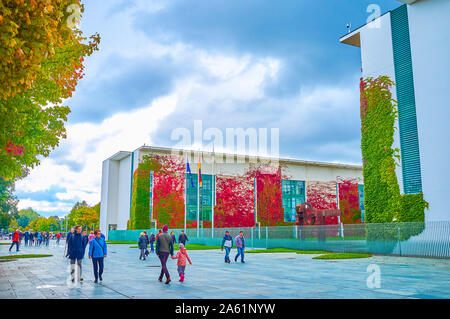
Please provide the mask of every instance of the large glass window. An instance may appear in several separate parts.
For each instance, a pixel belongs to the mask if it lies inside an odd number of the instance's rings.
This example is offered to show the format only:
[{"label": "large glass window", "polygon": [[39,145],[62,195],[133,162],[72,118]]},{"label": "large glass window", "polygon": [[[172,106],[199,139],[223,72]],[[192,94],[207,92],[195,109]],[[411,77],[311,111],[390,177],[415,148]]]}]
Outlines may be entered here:
[{"label": "large glass window", "polygon": [[[200,208],[199,217],[200,221],[212,221],[212,205],[213,181],[213,175],[202,174],[202,186],[200,189]],[[192,181],[194,185],[193,188],[188,174],[186,174],[187,208],[187,221],[197,221],[197,187],[198,179],[197,174],[192,174]]]},{"label": "large glass window", "polygon": [[282,188],[282,204],[284,211],[284,220],[287,222],[294,222],[296,213],[295,210],[296,205],[301,204],[305,202],[305,181],[289,180],[281,180]]}]

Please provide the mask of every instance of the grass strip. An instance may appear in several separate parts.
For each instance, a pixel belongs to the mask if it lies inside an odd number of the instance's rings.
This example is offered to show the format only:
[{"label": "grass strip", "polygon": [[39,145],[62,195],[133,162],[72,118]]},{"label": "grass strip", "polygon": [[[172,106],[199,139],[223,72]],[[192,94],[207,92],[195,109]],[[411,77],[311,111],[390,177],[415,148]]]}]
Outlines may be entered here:
[{"label": "grass strip", "polygon": [[[195,244],[187,244],[186,247],[187,250],[208,250],[217,249],[221,249],[221,246],[211,246]],[[179,249],[179,245],[177,244],[174,245],[174,250],[178,250]],[[138,248],[138,246],[131,246],[128,248]]]},{"label": "grass strip", "polygon": [[0,259],[12,259],[29,258],[35,258],[50,257],[54,255],[48,254],[24,254],[22,255],[14,255],[0,256]]},{"label": "grass strip", "polygon": [[359,253],[329,253],[327,254],[322,255],[318,256],[312,258],[315,259],[324,259],[328,260],[333,259],[349,259],[364,258],[368,258],[373,256],[371,254]]},{"label": "grass strip", "polygon": [[325,251],[304,250],[291,249],[287,248],[271,248],[269,249],[265,249],[249,250],[245,252],[248,253],[288,253],[307,254],[327,254],[327,252]]},{"label": "grass strip", "polygon": [[136,241],[109,241],[109,240],[105,242],[108,244],[129,244],[127,245],[131,244],[135,244],[137,243],[137,239]]}]

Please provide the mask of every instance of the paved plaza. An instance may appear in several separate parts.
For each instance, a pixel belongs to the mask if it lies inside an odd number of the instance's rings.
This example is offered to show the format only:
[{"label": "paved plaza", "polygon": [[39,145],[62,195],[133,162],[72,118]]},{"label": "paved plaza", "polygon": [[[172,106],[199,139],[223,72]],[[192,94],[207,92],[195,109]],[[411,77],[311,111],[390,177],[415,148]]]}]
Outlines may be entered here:
[{"label": "paved plaza", "polygon": [[[246,264],[236,263],[227,264],[223,262],[224,253],[219,250],[188,251],[194,265],[186,268],[186,279],[184,283],[179,283],[176,268],[176,260],[169,260],[168,266],[173,281],[168,285],[157,281],[160,270],[158,258],[153,254],[145,261],[139,261],[139,250],[128,245],[108,245],[108,256],[105,260],[104,280],[102,284],[94,284],[91,260],[85,258],[83,262],[83,281],[78,289],[67,285],[69,261],[63,257],[64,251],[63,243],[57,248],[53,240],[50,247],[22,247],[18,254],[52,254],[54,257],[0,261],[0,298],[134,298],[315,298],[450,298],[450,260],[378,256],[362,259],[338,260],[313,260],[314,255],[303,255],[292,253],[246,254]],[[367,271],[368,266],[375,264],[380,268],[380,288],[368,288],[367,279],[372,273]],[[0,257],[13,253],[8,253],[9,246],[0,245]]]}]

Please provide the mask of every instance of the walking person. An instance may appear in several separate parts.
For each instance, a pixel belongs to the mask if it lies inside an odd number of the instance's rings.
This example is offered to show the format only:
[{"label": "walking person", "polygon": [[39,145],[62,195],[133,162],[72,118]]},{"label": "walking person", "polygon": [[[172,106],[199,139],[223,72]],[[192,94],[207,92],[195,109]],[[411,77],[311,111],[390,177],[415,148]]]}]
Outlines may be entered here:
[{"label": "walking person", "polygon": [[174,234],[174,231],[171,231],[170,235],[172,239],[172,243],[173,245],[177,243],[176,240],[176,238]]},{"label": "walking person", "polygon": [[74,232],[74,228],[72,227],[68,233],[67,233],[65,246],[66,252],[65,256],[67,257],[69,256],[68,243],[70,240],[71,236],[73,236]]},{"label": "walking person", "polygon": [[107,256],[107,245],[105,239],[101,236],[101,232],[98,228],[94,232],[95,238],[89,242],[89,251],[88,255],[90,260],[92,258],[94,275],[95,279],[94,283],[98,283],[98,279],[103,280],[102,277],[104,266],[104,260]]},{"label": "walking person", "polygon": [[[74,283],[77,278],[77,281],[83,281],[82,274],[82,262],[85,252],[86,245],[87,241],[87,237],[82,235],[82,230],[81,226],[76,226],[74,232],[68,240],[68,256],[70,260],[72,281]],[[75,277],[75,264],[77,264],[79,271],[78,278]]]},{"label": "walking person", "polygon": [[145,252],[147,248],[147,240],[145,237],[145,236],[144,232],[141,232],[138,241],[138,246],[140,250],[140,255],[139,259],[142,260],[146,260],[146,257]]},{"label": "walking person", "polygon": [[156,235],[156,241],[158,237],[162,232],[161,228],[158,233]]},{"label": "walking person", "polygon": [[25,230],[24,237],[25,246],[28,246],[29,244],[29,240],[30,234],[28,230],[26,232]]},{"label": "walking person", "polygon": [[161,283],[164,275],[166,276],[166,280],[165,284],[169,284],[171,280],[169,272],[167,268],[166,264],[169,254],[173,257],[173,244],[171,236],[167,233],[168,231],[168,226],[164,225],[162,229],[162,233],[158,234],[156,241],[156,252],[161,262],[161,266],[162,266],[160,275],[158,279]]},{"label": "walking person", "polygon": [[35,230],[34,237],[35,246],[38,246],[38,240],[39,242],[38,238],[39,234],[37,230],[36,232]]},{"label": "walking person", "polygon": [[177,264],[177,268],[180,278],[179,282],[183,282],[185,277],[186,258],[189,262],[191,266],[193,264],[192,263],[186,249],[182,243],[180,243],[179,246],[179,250],[176,255],[171,257],[173,259],[178,259]]},{"label": "walking person", "polygon": [[229,232],[230,231],[226,231],[222,242],[221,248],[222,252],[225,246],[225,263],[230,263],[230,259],[229,255],[232,247],[233,245],[233,239]]},{"label": "walking person", "polygon": [[184,231],[185,230],[182,230],[180,235],[179,236],[178,242],[184,244],[182,245],[186,246],[186,242],[189,242],[188,238]]},{"label": "walking person", "polygon": [[144,236],[146,240],[147,244],[147,246],[145,250],[145,256],[148,256],[149,254],[149,252],[147,248],[149,243],[149,237],[146,231],[144,231]]},{"label": "walking person", "polygon": [[45,236],[45,243],[48,248],[49,245],[50,238],[50,234],[48,231]]},{"label": "walking person", "polygon": [[11,237],[12,241],[11,245],[9,249],[9,251],[10,253],[12,248],[15,244],[16,246],[16,252],[20,251],[19,250],[19,240],[20,238],[19,229],[16,229],[16,230],[12,235]]},{"label": "walking person", "polygon": [[95,238],[96,237],[94,233],[94,231],[90,231],[90,233],[88,237],[89,244],[91,241],[91,240]]},{"label": "walking person", "polygon": [[62,234],[59,232],[56,236],[56,242],[59,247],[59,244],[61,237]]},{"label": "walking person", "polygon": [[241,257],[241,263],[245,263],[244,259],[245,241],[243,231],[240,231],[239,235],[235,237],[235,241],[238,253],[237,254],[235,257],[235,262],[237,262],[237,259],[240,255]]},{"label": "walking person", "polygon": [[150,245],[151,249],[152,254],[154,251],[154,243],[156,240],[156,238],[153,232],[151,232],[149,239],[149,240]]},{"label": "walking person", "polygon": [[38,239],[38,246],[40,247],[42,243],[42,233],[40,232],[38,232],[37,241]]},{"label": "walking person", "polygon": [[34,239],[34,235],[32,231],[30,231],[29,234],[29,244],[27,245],[32,246],[33,246],[34,242],[33,237]]}]

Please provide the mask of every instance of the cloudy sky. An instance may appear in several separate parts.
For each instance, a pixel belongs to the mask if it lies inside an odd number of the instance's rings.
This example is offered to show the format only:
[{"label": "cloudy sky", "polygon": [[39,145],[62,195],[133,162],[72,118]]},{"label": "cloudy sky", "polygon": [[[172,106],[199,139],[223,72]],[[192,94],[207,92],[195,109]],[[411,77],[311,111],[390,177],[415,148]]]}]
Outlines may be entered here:
[{"label": "cloudy sky", "polygon": [[175,128],[193,129],[194,120],[202,120],[203,128],[219,128],[225,136],[225,128],[279,128],[279,152],[281,156],[310,160],[352,163],[360,163],[359,79],[360,75],[360,53],[358,48],[340,44],[338,39],[347,32],[346,23],[351,21],[353,29],[365,23],[370,13],[366,11],[370,4],[378,4],[382,13],[401,5],[394,0],[176,0],[90,0],[86,2],[80,28],[88,35],[98,32],[101,36],[100,50],[86,60],[86,76],[81,80],[73,97],[65,102],[72,110],[66,125],[68,137],[24,179],[16,183],[16,194],[20,200],[19,208],[32,207],[42,215],[65,216],[76,201],[85,200],[92,205],[100,202],[101,162],[120,150],[131,151],[144,144],[171,147],[177,143],[170,138]]}]

